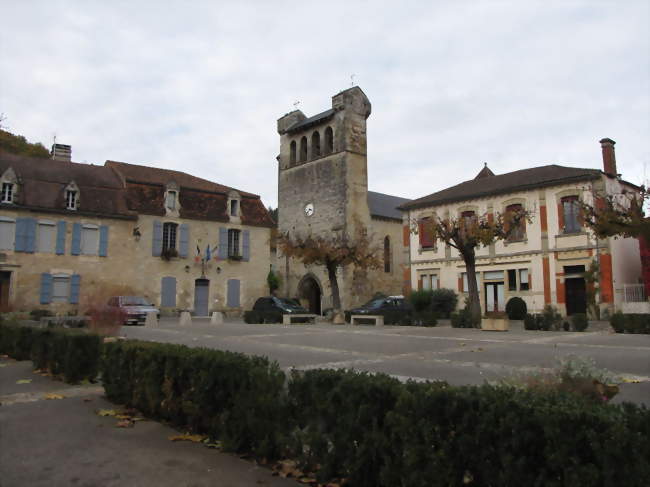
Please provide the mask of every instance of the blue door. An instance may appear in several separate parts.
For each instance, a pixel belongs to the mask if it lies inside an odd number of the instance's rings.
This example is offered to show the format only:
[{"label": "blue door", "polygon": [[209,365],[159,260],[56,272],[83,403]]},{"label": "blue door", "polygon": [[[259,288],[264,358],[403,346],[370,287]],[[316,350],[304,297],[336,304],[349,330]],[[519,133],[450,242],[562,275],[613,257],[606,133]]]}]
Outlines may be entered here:
[{"label": "blue door", "polygon": [[194,316],[208,316],[209,312],[209,280],[205,279],[198,279],[195,281]]}]

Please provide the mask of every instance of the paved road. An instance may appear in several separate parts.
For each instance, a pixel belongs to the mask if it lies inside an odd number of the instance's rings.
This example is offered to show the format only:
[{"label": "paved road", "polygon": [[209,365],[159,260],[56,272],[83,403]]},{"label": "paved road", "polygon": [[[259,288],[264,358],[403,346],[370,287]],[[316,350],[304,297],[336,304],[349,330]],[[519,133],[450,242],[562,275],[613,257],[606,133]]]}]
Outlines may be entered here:
[{"label": "paved road", "polygon": [[478,384],[519,373],[554,367],[560,358],[571,355],[592,357],[597,366],[607,369],[624,378],[642,382],[624,384],[616,401],[626,400],[650,404],[650,335],[621,335],[603,331],[587,333],[518,331],[502,332],[486,332],[474,329],[456,329],[449,327],[426,328],[389,326],[379,327],[320,324],[316,325],[253,325],[240,322],[231,322],[221,325],[210,325],[209,320],[195,319],[191,326],[180,328],[176,320],[162,319],[159,328],[125,327],[121,333],[130,338],[176,343],[268,356],[285,369],[336,368],[351,368],[373,372],[384,372],[401,379],[430,380],[445,380],[453,384]]}]

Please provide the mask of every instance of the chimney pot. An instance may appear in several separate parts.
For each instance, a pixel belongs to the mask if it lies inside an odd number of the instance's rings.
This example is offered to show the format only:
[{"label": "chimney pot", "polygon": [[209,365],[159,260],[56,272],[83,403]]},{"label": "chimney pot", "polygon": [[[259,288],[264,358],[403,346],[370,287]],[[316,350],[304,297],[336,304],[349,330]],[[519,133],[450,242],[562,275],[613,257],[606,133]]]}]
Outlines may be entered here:
[{"label": "chimney pot", "polygon": [[613,140],[608,138],[604,138],[600,140],[602,150],[603,164],[603,171],[607,174],[613,177],[617,177],[617,171],[614,145],[617,143]]}]

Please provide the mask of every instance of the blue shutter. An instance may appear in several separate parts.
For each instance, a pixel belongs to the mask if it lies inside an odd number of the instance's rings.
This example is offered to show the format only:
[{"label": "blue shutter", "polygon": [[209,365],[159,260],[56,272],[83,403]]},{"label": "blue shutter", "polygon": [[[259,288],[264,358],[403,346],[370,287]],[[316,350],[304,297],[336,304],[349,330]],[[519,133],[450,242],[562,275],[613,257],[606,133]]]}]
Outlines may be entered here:
[{"label": "blue shutter", "polygon": [[102,225],[99,230],[100,231],[99,236],[99,256],[105,257],[107,256],[108,242],[108,226]]},{"label": "blue shutter", "polygon": [[242,257],[244,261],[249,261],[250,259],[250,231],[248,230],[244,230],[243,233],[243,238]]},{"label": "blue shutter", "polygon": [[51,274],[47,273],[42,273],[41,276],[40,301],[40,304],[49,304],[51,301],[52,290],[53,278]]},{"label": "blue shutter", "polygon": [[240,307],[240,281],[236,279],[229,279],[227,282],[227,307]]},{"label": "blue shutter", "polygon": [[27,218],[24,223],[25,233],[25,252],[31,253],[35,253],[36,243],[36,237],[37,223],[36,219],[31,218]]},{"label": "blue shutter", "polygon": [[180,227],[179,256],[184,258],[188,256],[189,240],[189,226],[186,224],[181,224]]},{"label": "blue shutter", "polygon": [[72,238],[71,255],[80,255],[81,251],[81,239],[82,225],[79,223],[74,223],[73,226]]},{"label": "blue shutter", "polygon": [[66,227],[66,221],[59,221],[57,224],[56,248],[56,254],[61,255],[65,254]]},{"label": "blue shutter", "polygon": [[228,259],[228,229],[224,227],[219,227],[219,238],[218,257],[221,259]]},{"label": "blue shutter", "polygon": [[73,274],[71,277],[70,287],[70,291],[69,304],[78,304],[79,300],[80,282],[80,278],[81,276],[77,274]]},{"label": "blue shutter", "polygon": [[161,283],[161,307],[176,307],[176,277],[167,277],[163,277]]},{"label": "blue shutter", "polygon": [[16,252],[26,252],[26,218],[17,218],[15,226],[15,248],[14,248]]},{"label": "blue shutter", "polygon": [[162,252],[162,248],[163,228],[162,222],[157,220],[153,222],[153,228],[152,251],[152,256],[160,256]]}]

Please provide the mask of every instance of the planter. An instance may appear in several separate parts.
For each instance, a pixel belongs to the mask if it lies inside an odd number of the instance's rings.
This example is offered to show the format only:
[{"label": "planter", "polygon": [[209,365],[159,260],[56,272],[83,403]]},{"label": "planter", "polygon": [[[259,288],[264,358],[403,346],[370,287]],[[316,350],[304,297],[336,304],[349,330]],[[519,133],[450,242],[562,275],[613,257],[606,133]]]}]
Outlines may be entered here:
[{"label": "planter", "polygon": [[484,317],[481,321],[481,329],[485,331],[509,331],[509,320],[506,318],[498,318]]}]

